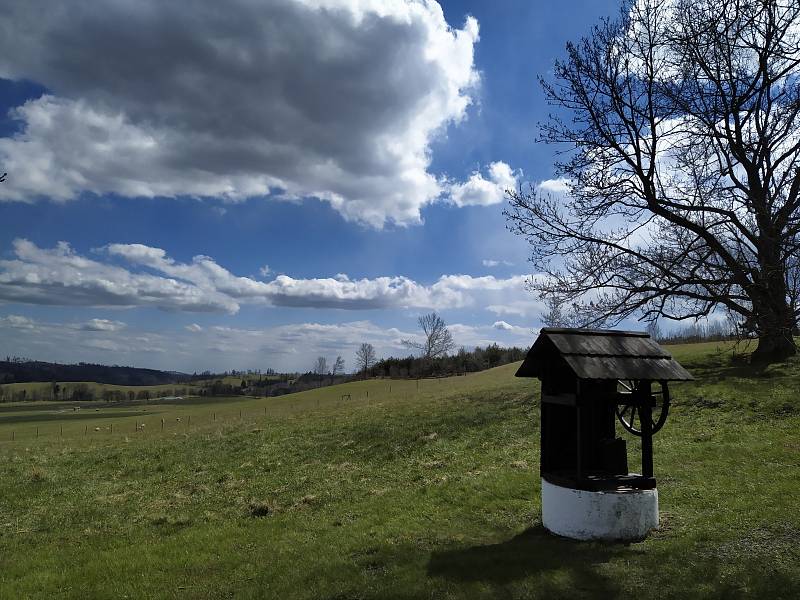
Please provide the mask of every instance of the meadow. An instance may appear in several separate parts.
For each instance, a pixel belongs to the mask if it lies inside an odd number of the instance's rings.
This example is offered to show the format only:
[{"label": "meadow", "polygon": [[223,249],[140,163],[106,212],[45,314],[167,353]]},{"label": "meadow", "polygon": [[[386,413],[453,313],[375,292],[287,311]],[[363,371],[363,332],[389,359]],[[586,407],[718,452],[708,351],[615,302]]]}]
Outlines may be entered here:
[{"label": "meadow", "polygon": [[[732,359],[723,344],[712,343],[668,348],[699,380],[674,387],[671,416],[653,444],[663,524],[645,541],[628,544],[574,542],[549,535],[540,524],[538,463],[538,384],[513,377],[516,364],[462,377],[420,381],[368,380],[274,398],[196,399],[188,402],[73,409],[43,404],[2,406],[0,415],[0,598],[424,598],[599,598],[640,595],[655,598],[797,598],[800,589],[800,359],[759,371]],[[639,452],[628,436],[632,465]]]}]

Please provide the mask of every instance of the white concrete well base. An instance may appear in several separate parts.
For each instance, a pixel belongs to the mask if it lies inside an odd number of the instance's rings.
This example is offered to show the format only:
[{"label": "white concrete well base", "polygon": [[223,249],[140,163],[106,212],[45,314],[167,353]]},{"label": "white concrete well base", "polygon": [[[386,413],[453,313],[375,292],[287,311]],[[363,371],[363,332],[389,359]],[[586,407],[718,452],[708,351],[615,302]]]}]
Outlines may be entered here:
[{"label": "white concrete well base", "polygon": [[579,540],[637,540],[642,539],[659,524],[657,490],[609,491],[593,492],[557,486],[542,479],[542,516],[544,527],[555,534]]}]

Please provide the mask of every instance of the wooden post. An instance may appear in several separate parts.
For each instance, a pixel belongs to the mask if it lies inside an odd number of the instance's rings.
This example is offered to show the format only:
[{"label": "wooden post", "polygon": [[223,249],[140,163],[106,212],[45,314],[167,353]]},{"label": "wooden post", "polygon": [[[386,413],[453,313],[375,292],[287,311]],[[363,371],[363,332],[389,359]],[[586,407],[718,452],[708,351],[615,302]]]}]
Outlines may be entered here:
[{"label": "wooden post", "polygon": [[60,437],[63,437],[63,425],[61,425],[60,428]]},{"label": "wooden post", "polygon": [[165,419],[161,418],[161,429],[162,433],[164,429],[164,420]]},{"label": "wooden post", "polygon": [[215,412],[211,413],[213,414],[213,421],[216,421],[216,414]]},{"label": "wooden post", "polygon": [[36,437],[38,440],[39,436],[39,429],[37,426],[36,431]]},{"label": "wooden post", "polygon": [[581,424],[581,410],[578,397],[576,399],[576,409],[575,407],[576,415],[576,475],[577,479],[582,479],[582,463]]},{"label": "wooden post", "polygon": [[12,438],[11,438],[13,442],[15,439],[15,431],[12,430]]},{"label": "wooden post", "polygon": [[191,421],[191,415],[189,415],[187,419],[187,429],[190,425]]},{"label": "wooden post", "polygon": [[652,417],[651,394],[651,384],[648,382],[643,384],[641,399],[642,404],[639,409],[642,434],[642,475],[646,477],[653,477],[653,457],[652,434]]},{"label": "wooden post", "polygon": [[582,471],[582,458],[581,429],[581,409],[582,391],[581,380],[576,381],[575,394],[576,431],[576,478],[581,479],[583,474]]},{"label": "wooden post", "polygon": [[110,426],[110,433],[113,434],[113,422]]}]

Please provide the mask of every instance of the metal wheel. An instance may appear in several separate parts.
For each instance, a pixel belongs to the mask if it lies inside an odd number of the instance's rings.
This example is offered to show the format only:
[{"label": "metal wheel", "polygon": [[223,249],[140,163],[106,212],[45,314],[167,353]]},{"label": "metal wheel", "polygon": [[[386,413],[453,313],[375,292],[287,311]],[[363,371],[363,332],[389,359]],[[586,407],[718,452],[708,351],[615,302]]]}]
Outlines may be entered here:
[{"label": "metal wheel", "polygon": [[[625,404],[624,396],[637,396],[640,392],[643,384],[638,380],[618,380],[618,393],[622,398],[616,408],[616,415],[622,426],[631,433],[637,436],[642,436],[642,423],[640,410],[636,403]],[[667,381],[653,381],[650,396],[654,404],[651,415],[651,432],[654,434],[662,428],[668,416],[670,399]]]}]

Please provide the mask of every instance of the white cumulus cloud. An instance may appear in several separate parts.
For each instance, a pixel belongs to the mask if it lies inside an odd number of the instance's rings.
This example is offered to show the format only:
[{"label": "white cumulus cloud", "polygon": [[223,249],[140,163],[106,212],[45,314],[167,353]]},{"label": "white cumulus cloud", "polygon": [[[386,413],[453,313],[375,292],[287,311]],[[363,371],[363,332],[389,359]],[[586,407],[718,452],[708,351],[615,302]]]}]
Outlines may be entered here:
[{"label": "white cumulus cloud", "polygon": [[113,320],[94,318],[80,326],[81,330],[92,331],[112,331],[110,332],[119,331],[125,328],[126,324],[123,322]]},{"label": "white cumulus cloud", "polygon": [[512,262],[504,260],[485,259],[481,261],[484,267],[493,268],[501,265],[506,266],[513,266]]},{"label": "white cumulus cloud", "polygon": [[12,314],[5,317],[0,318],[0,325],[11,328],[18,329],[33,329],[35,326],[35,321],[26,317]]},{"label": "white cumulus cloud", "polygon": [[557,179],[550,179],[541,181],[537,186],[538,189],[547,192],[559,194],[567,194],[569,191],[569,180],[565,178],[559,178]]},{"label": "white cumulus cloud", "polygon": [[506,190],[517,188],[517,176],[508,164],[501,161],[490,163],[488,170],[488,179],[479,172],[474,172],[466,182],[452,184],[449,191],[450,202],[458,206],[478,205],[483,206],[500,203],[504,200]]},{"label": "white cumulus cloud", "polygon": [[[267,2],[200,0],[188,2],[81,0],[55,4],[46,0],[29,0],[4,6],[0,31],[0,77],[39,82],[50,92],[11,111],[23,127],[13,137],[0,139],[0,162],[11,175],[0,189],[0,199],[30,202],[43,197],[65,202],[86,191],[136,197],[219,197],[232,201],[264,196],[288,199],[314,197],[327,202],[347,219],[380,227],[389,222],[404,224],[420,222],[420,208],[442,196],[445,179],[430,172],[431,143],[446,127],[464,120],[480,77],[474,65],[475,46],[479,39],[479,22],[469,16],[460,27],[447,23],[439,3],[425,0],[271,0]],[[477,175],[453,193],[457,204],[497,202],[495,188],[511,181],[510,169],[502,163],[492,163],[488,181]]]}]

